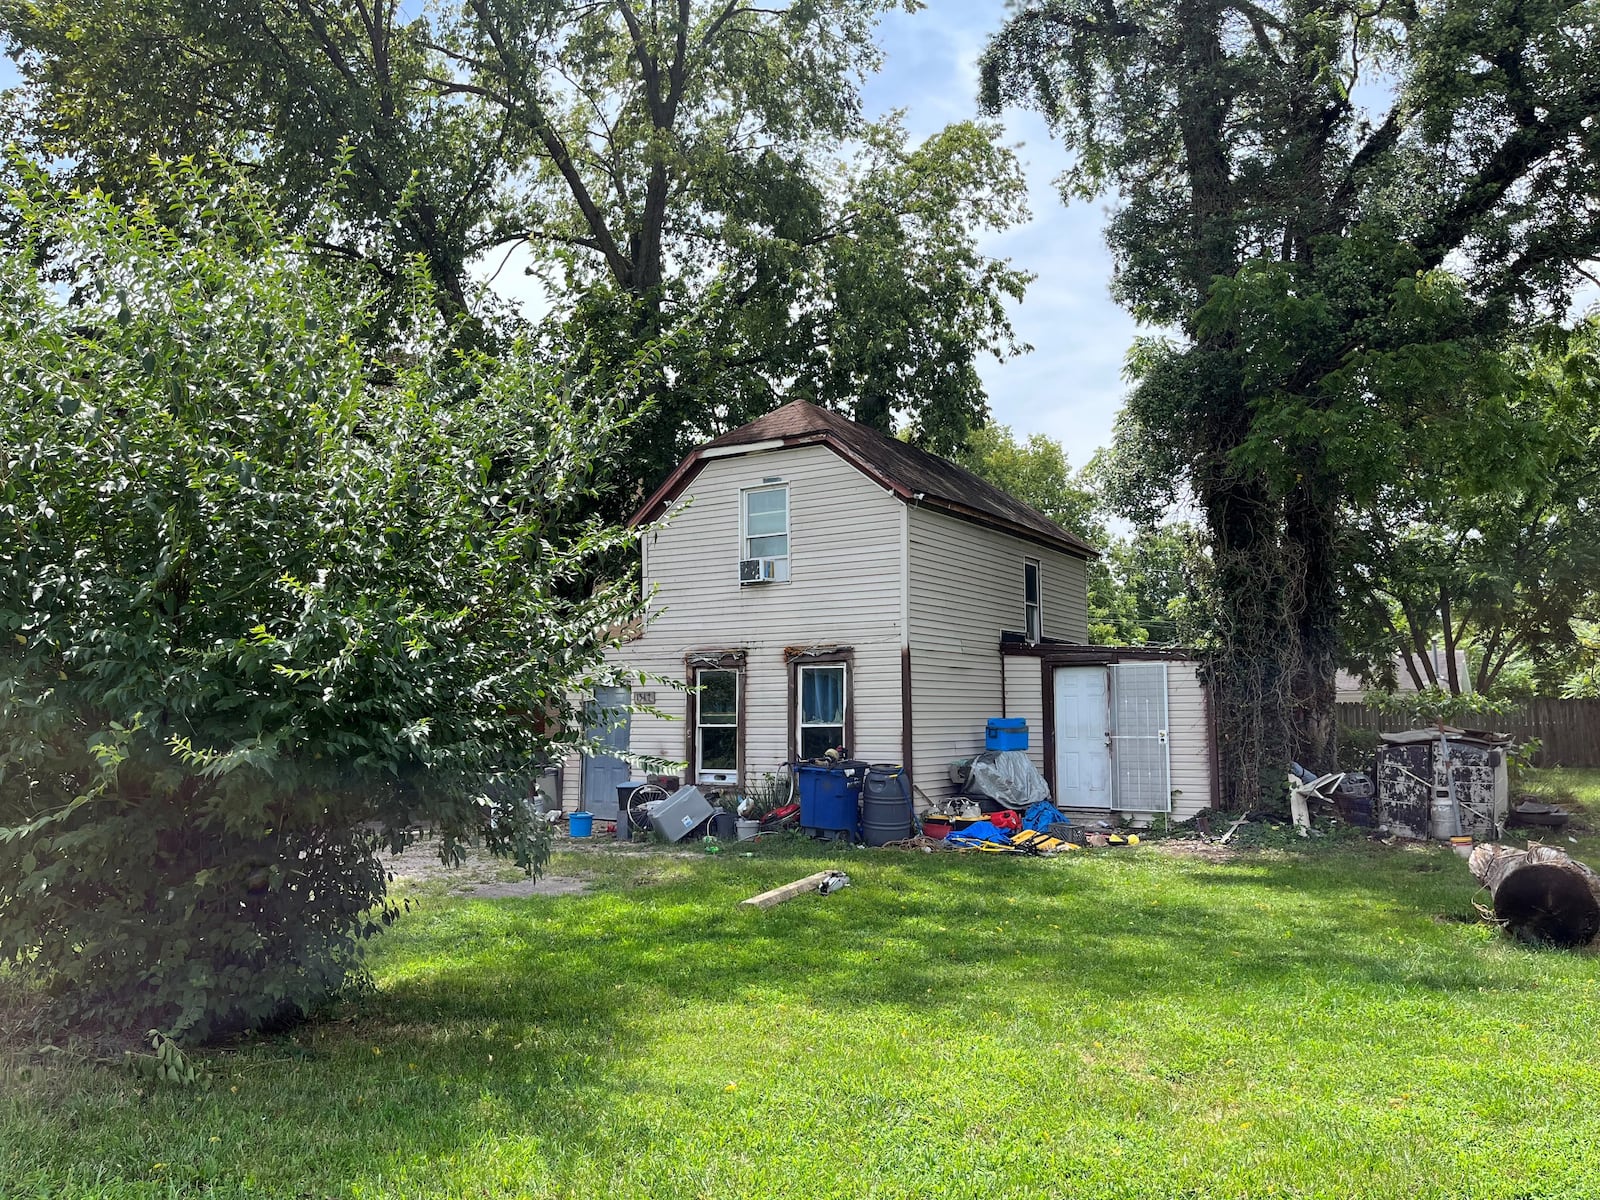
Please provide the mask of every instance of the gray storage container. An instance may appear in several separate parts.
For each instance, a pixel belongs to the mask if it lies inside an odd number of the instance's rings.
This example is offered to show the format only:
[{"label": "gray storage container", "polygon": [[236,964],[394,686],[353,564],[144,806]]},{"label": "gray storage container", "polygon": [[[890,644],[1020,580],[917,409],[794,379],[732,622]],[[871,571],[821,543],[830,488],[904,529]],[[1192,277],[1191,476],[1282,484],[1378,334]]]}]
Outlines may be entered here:
[{"label": "gray storage container", "polygon": [[874,764],[867,770],[862,793],[862,823],[866,845],[877,847],[910,837],[913,832],[913,818],[910,777],[900,764]]},{"label": "gray storage container", "polygon": [[712,816],[714,810],[698,788],[691,785],[681,788],[665,799],[656,803],[650,811],[650,822],[656,834],[669,844],[679,841]]}]

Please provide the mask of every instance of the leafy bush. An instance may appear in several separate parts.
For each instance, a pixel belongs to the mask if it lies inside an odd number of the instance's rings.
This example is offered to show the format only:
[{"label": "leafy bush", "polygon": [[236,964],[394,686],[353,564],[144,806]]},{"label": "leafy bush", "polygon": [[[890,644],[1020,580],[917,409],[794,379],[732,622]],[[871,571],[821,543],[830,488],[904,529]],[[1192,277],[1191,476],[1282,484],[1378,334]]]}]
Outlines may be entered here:
[{"label": "leafy bush", "polygon": [[[608,679],[601,654],[636,612],[635,588],[589,585],[596,566],[628,540],[586,516],[613,437],[629,418],[511,343],[498,361],[454,351],[421,302],[405,313],[375,313],[358,278],[328,279],[279,238],[247,188],[210,186],[188,169],[168,176],[160,200],[123,211],[101,196],[61,197],[35,179],[8,201],[21,249],[0,262],[0,725],[0,961],[25,965],[49,982],[57,1019],[202,1038],[292,1015],[340,982],[371,935],[395,917],[378,851],[424,821],[442,830],[447,856],[472,839],[534,871],[548,851],[525,798],[536,771],[581,735],[574,690]],[[363,349],[363,330],[402,328],[406,353],[376,362]]]},{"label": "leafy bush", "polygon": [[1368,768],[1380,744],[1380,738],[1376,731],[1340,724],[1337,731],[1337,763],[1339,768],[1345,770],[1363,770]]},{"label": "leafy bush", "polygon": [[1370,692],[1363,698],[1366,704],[1416,727],[1431,725],[1437,721],[1480,728],[1484,726],[1481,718],[1498,716],[1514,706],[1508,698],[1470,692],[1456,695],[1445,688],[1431,686],[1415,692]]}]

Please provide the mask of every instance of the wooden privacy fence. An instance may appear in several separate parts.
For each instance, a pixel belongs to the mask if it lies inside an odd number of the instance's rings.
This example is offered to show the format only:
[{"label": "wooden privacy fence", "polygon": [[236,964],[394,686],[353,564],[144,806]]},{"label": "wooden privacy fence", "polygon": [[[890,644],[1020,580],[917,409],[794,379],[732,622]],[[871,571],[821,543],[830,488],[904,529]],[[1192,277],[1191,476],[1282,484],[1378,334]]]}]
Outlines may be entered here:
[{"label": "wooden privacy fence", "polygon": [[[1511,733],[1521,740],[1538,737],[1543,744],[1534,761],[1536,766],[1600,767],[1600,700],[1537,699],[1498,715],[1486,714],[1463,718],[1453,723]],[[1402,730],[1408,727],[1406,719],[1360,703],[1341,702],[1336,705],[1338,722],[1350,728],[1382,732]]]}]

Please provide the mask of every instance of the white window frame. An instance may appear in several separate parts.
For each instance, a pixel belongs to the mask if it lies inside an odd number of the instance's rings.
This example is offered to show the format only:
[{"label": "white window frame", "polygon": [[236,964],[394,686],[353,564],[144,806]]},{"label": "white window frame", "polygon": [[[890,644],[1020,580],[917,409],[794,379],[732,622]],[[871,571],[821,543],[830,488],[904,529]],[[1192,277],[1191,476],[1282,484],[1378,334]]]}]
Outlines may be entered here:
[{"label": "white window frame", "polygon": [[[792,530],[791,509],[792,497],[788,482],[755,484],[741,489],[739,497],[739,557],[741,561],[753,558],[768,558],[776,564],[776,582],[787,583],[790,578],[790,560],[792,553]],[[782,491],[785,499],[784,512],[785,520],[783,534],[787,552],[780,556],[770,555],[766,556],[752,555],[749,551],[750,535],[748,529],[748,497],[754,493]],[[758,535],[764,537],[778,535]]]},{"label": "white window frame", "polygon": [[[744,717],[741,700],[743,680],[741,668],[707,666],[695,668],[694,683],[696,688],[695,725],[695,760],[693,765],[696,783],[738,783],[740,775],[739,746],[740,724]],[[702,687],[702,676],[715,672],[724,672],[734,676],[734,721],[732,725],[720,724],[709,725],[704,719],[705,713],[701,700],[704,694]],[[732,728],[734,732],[734,766],[731,771],[732,779],[726,778],[730,773],[727,768],[705,768],[704,763],[703,730],[709,727],[720,729]]]},{"label": "white window frame", "polygon": [[[1024,580],[1023,595],[1024,617],[1024,639],[1031,644],[1036,644],[1043,640],[1043,599],[1042,566],[1040,560],[1033,558],[1024,558]],[[1035,598],[1031,602],[1028,598],[1028,577],[1031,570],[1033,575]]]},{"label": "white window frame", "polygon": [[[843,745],[849,727],[850,683],[848,662],[834,661],[814,664],[801,663],[796,665],[795,690],[795,745],[793,749],[797,761],[804,758],[803,747],[806,729],[835,728],[839,730],[838,740],[830,745]],[[805,673],[811,671],[838,671],[841,675],[841,699],[840,720],[836,722],[806,722],[804,718]]]}]

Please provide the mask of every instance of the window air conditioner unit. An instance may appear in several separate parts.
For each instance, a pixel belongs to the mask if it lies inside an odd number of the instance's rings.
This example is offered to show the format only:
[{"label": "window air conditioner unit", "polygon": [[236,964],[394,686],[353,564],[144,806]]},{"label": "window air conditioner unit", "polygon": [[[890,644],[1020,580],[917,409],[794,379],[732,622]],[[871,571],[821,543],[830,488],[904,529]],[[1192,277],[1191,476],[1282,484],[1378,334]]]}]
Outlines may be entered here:
[{"label": "window air conditioner unit", "polygon": [[739,577],[741,585],[747,585],[779,581],[778,562],[771,558],[754,558],[739,561]]}]

